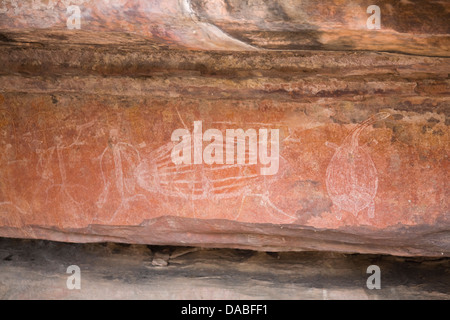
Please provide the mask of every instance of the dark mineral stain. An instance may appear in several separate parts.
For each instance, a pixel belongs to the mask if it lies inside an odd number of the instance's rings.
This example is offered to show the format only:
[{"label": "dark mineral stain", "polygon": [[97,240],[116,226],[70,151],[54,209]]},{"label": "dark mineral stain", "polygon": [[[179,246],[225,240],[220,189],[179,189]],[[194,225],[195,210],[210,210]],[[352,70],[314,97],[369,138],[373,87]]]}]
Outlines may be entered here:
[{"label": "dark mineral stain", "polygon": [[0,42],[17,42],[13,39],[12,39],[6,35],[1,33],[0,34]]},{"label": "dark mineral stain", "polygon": [[444,132],[440,129],[436,130],[435,129],[432,133],[433,135],[437,135],[442,136],[444,135]]},{"label": "dark mineral stain", "polygon": [[427,121],[431,123],[438,123],[441,121],[433,117],[432,117],[427,120]]},{"label": "dark mineral stain", "polygon": [[274,16],[279,17],[284,21],[289,21],[290,19],[286,12],[285,12],[283,8],[278,2],[274,1],[268,1],[267,4],[270,11]]},{"label": "dark mineral stain", "polygon": [[13,255],[11,254],[6,257],[2,259],[5,261],[12,261],[12,259]]},{"label": "dark mineral stain", "polygon": [[62,41],[70,39],[65,35],[61,34],[47,34],[47,38],[51,39],[60,40]]},{"label": "dark mineral stain", "polygon": [[428,131],[432,129],[432,126],[428,125],[423,125],[425,126],[422,126],[421,132],[424,134],[428,132]]}]

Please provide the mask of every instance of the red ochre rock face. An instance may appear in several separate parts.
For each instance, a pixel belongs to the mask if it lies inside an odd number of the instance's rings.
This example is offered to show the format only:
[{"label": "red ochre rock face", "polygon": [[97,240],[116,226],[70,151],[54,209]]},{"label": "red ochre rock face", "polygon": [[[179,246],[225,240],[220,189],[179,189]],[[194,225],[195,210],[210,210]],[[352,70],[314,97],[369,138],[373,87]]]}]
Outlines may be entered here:
[{"label": "red ochre rock face", "polygon": [[78,1],[69,9],[67,1],[0,1],[0,236],[79,242],[106,241],[171,245],[244,248],[260,250],[321,250],[402,255],[450,256],[449,189],[449,54],[448,1],[379,1],[382,28],[375,30],[367,28],[368,4],[363,0],[341,1],[290,1],[156,0]]},{"label": "red ochre rock face", "polygon": [[[0,235],[45,238],[68,241],[118,241],[240,247],[262,249],[296,250],[313,249],[404,254],[448,255],[448,203],[448,132],[442,116],[434,115],[434,130],[442,129],[443,136],[420,132],[431,114],[409,117],[407,112],[394,112],[387,107],[365,116],[355,123],[339,124],[333,122],[332,115],[337,113],[331,108],[318,108],[310,116],[288,105],[275,108],[271,102],[265,102],[263,113],[259,102],[211,101],[198,102],[147,98],[138,105],[127,102],[113,106],[103,99],[73,97],[60,97],[56,103],[49,96],[21,95],[3,95],[0,106],[2,141],[1,174]],[[204,132],[212,128],[226,136],[228,129],[254,129],[259,139],[258,128],[275,129],[279,131],[279,168],[273,175],[261,175],[262,164],[237,163],[238,139],[234,143],[236,153],[232,163],[173,164],[171,152],[180,141],[171,141],[172,133],[181,127],[192,133],[194,121],[202,121]],[[426,244],[431,240],[417,240],[417,234],[432,234],[436,229],[441,233],[433,245]],[[379,237],[379,242],[354,245],[354,237]],[[203,151],[214,139],[201,143]],[[249,138],[244,156],[249,159]],[[336,150],[329,148],[332,143],[336,145]],[[400,130],[404,138],[397,137]]]}]

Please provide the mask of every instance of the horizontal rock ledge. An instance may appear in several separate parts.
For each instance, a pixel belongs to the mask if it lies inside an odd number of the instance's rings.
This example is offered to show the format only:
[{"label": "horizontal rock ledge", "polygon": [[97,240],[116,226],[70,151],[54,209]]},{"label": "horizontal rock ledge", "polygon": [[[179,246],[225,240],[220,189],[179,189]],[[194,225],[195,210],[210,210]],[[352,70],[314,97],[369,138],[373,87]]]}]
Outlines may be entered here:
[{"label": "horizontal rock ledge", "polygon": [[[115,241],[119,242],[243,248],[261,250],[323,250],[347,252],[380,253],[410,256],[450,256],[449,189],[449,59],[445,58],[362,52],[197,52],[135,46],[120,50],[108,45],[65,45],[56,40],[48,47],[20,42],[7,42],[0,45],[0,125],[0,236],[79,242]],[[233,155],[227,159],[227,131],[238,133],[240,129],[249,136],[244,145],[242,138],[232,142]]]},{"label": "horizontal rock ledge", "polygon": [[450,253],[448,243],[449,230],[445,222],[439,227],[430,225],[410,226],[398,225],[380,230],[365,226],[347,226],[336,229],[324,228],[316,228],[294,224],[286,224],[250,223],[219,219],[195,219],[171,216],[165,216],[144,221],[138,225],[90,225],[83,228],[67,228],[63,229],[53,226],[31,225],[21,228],[1,227],[1,236],[15,238],[49,239],[55,241],[81,243],[109,242],[143,244],[185,246],[196,246],[208,248],[232,248],[265,251],[330,251],[348,253],[386,254],[401,256],[415,256],[448,257]]}]

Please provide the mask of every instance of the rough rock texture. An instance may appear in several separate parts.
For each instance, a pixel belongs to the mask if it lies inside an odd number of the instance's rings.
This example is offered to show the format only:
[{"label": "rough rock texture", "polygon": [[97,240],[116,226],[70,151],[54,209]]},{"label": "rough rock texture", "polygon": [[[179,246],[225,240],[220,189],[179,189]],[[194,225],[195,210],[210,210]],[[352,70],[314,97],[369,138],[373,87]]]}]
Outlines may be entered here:
[{"label": "rough rock texture", "polygon": [[[36,41],[35,30],[43,29],[60,33],[48,35],[54,39],[88,43],[103,43],[120,39],[121,44],[131,41],[147,42],[152,40],[162,44],[184,48],[214,50],[253,50],[266,49],[289,50],[295,49],[346,50],[374,50],[438,56],[448,56],[450,48],[450,12],[449,1],[429,0],[376,1],[364,0],[340,1],[336,0],[317,1],[311,0],[275,0],[271,1],[257,0],[242,1],[238,0],[126,0],[103,1],[83,0],[70,1],[64,0],[49,1],[37,0],[20,1],[5,0],[0,5],[0,28],[7,39],[19,38]],[[87,38],[73,36],[74,29],[64,35],[59,32],[73,26],[73,16],[75,12],[69,5],[78,5],[81,30],[91,32]],[[367,8],[374,3],[380,7],[381,25],[379,30],[368,30],[367,21],[373,12]]]},{"label": "rough rock texture", "polygon": [[[9,239],[0,239],[0,299],[158,299],[171,300],[170,305],[158,304],[156,309],[164,311],[167,316],[180,314],[181,310],[188,302],[177,303],[171,299],[205,300],[226,299],[288,300],[295,299],[352,300],[411,299],[415,300],[450,299],[450,285],[449,279],[450,258],[401,257],[320,252],[292,252],[272,253],[226,249],[209,249],[136,245],[125,245],[109,243],[89,244],[75,244]],[[366,283],[369,276],[366,269],[371,265],[378,265],[381,273],[381,289],[368,290]],[[80,269],[80,290],[69,290],[66,285],[69,275],[66,268],[76,264]],[[268,314],[281,313],[272,306]],[[168,256],[165,260],[160,260],[161,255]]]},{"label": "rough rock texture", "polygon": [[[190,51],[182,48],[211,49],[197,45],[200,38],[157,38],[144,33],[116,33],[117,17],[96,11],[101,2],[91,4],[91,27],[61,31],[56,8],[38,11],[42,19],[32,18],[24,4],[17,12],[8,7],[0,17],[0,236],[35,238],[80,242],[100,241],[244,248],[263,250],[319,250],[406,255],[450,256],[449,187],[449,69],[447,23],[439,23],[447,11],[436,13],[436,23],[419,28],[418,23],[391,25],[408,39],[421,39],[431,46],[408,44],[393,39],[375,48],[415,54],[350,51],[267,51],[260,48],[272,48],[270,37],[257,51]],[[201,134],[215,128],[224,138],[228,129],[253,130],[263,142],[264,130],[278,130],[279,161],[275,174],[262,174],[270,164],[262,163],[261,144],[256,145],[258,151],[246,150],[247,157],[257,153],[257,163],[239,163],[235,156],[230,163],[174,164],[170,154],[177,143],[170,140],[176,128],[193,132],[196,121],[202,122]],[[228,9],[220,26],[232,33],[250,29],[230,23],[244,14],[243,21],[263,27],[250,19],[246,12]],[[218,18],[209,1],[193,1],[192,6],[201,17]],[[266,27],[271,30],[299,27],[298,21],[287,18],[275,28],[277,20],[267,19]],[[362,38],[359,46],[337,47],[320,45],[307,48],[314,49],[369,50]],[[148,11],[137,8],[122,12],[120,16],[135,17]],[[220,49],[241,50],[247,48],[225,44],[220,37]],[[157,21],[158,15],[150,10],[155,23],[168,29],[177,27]],[[423,15],[447,4],[435,2],[432,10],[422,6]],[[111,22],[93,27],[100,17]],[[201,155],[211,141],[206,141],[199,150]],[[342,18],[338,24],[349,27],[349,21]],[[310,23],[322,24],[309,14]],[[203,25],[195,19],[188,22],[196,26]]]}]

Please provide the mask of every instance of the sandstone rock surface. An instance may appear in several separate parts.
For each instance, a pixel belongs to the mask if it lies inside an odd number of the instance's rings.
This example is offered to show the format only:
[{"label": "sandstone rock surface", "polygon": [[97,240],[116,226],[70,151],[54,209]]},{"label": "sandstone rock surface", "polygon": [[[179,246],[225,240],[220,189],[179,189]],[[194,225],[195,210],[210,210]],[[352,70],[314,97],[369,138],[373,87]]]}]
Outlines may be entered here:
[{"label": "sandstone rock surface", "polygon": [[[132,29],[132,24],[121,24],[136,32],[131,35],[118,31],[114,16],[101,15],[100,4],[88,2],[92,6],[90,27],[79,30],[61,30],[59,11],[42,10],[42,20],[19,11],[22,19],[15,19],[10,7],[0,15],[0,233],[4,237],[40,238],[75,242],[110,241],[134,243],[246,248],[261,250],[318,250],[405,255],[450,256],[449,187],[449,84],[448,31],[439,23],[422,30],[426,36],[420,38],[432,47],[389,39],[389,46],[375,46],[381,51],[396,51],[410,54],[358,51],[374,49],[363,40],[346,48],[323,45],[310,46],[300,51],[271,51],[266,49],[298,49],[294,46],[273,47],[271,37],[263,44],[241,39],[236,47],[219,39],[217,48],[231,51],[193,51],[185,48],[212,49],[210,45],[202,47],[199,38],[174,37],[169,26],[156,19],[152,23],[166,26],[168,37],[163,39]],[[232,35],[246,28],[231,23],[235,18],[263,28],[241,10],[221,13],[226,18],[215,23]],[[233,142],[233,156],[226,159],[227,131],[240,129],[249,134],[245,149],[238,149],[244,140]],[[210,1],[193,1],[192,6],[201,18],[218,19]],[[190,162],[176,163],[174,153],[184,136],[189,136]],[[298,21],[290,17],[279,25],[285,38]],[[406,31],[396,36],[416,39],[417,25],[410,33],[393,23],[392,28]],[[121,17],[135,17],[148,12],[141,8],[122,12]],[[262,25],[275,30],[276,19]],[[310,23],[323,23],[310,15]],[[239,150],[245,155],[245,162],[239,160]],[[200,27],[195,19],[185,23]],[[174,15],[186,14],[174,7]],[[105,18],[110,24],[94,23]],[[348,20],[344,19],[338,25],[348,26]],[[262,17],[274,13],[267,8]]]}]

